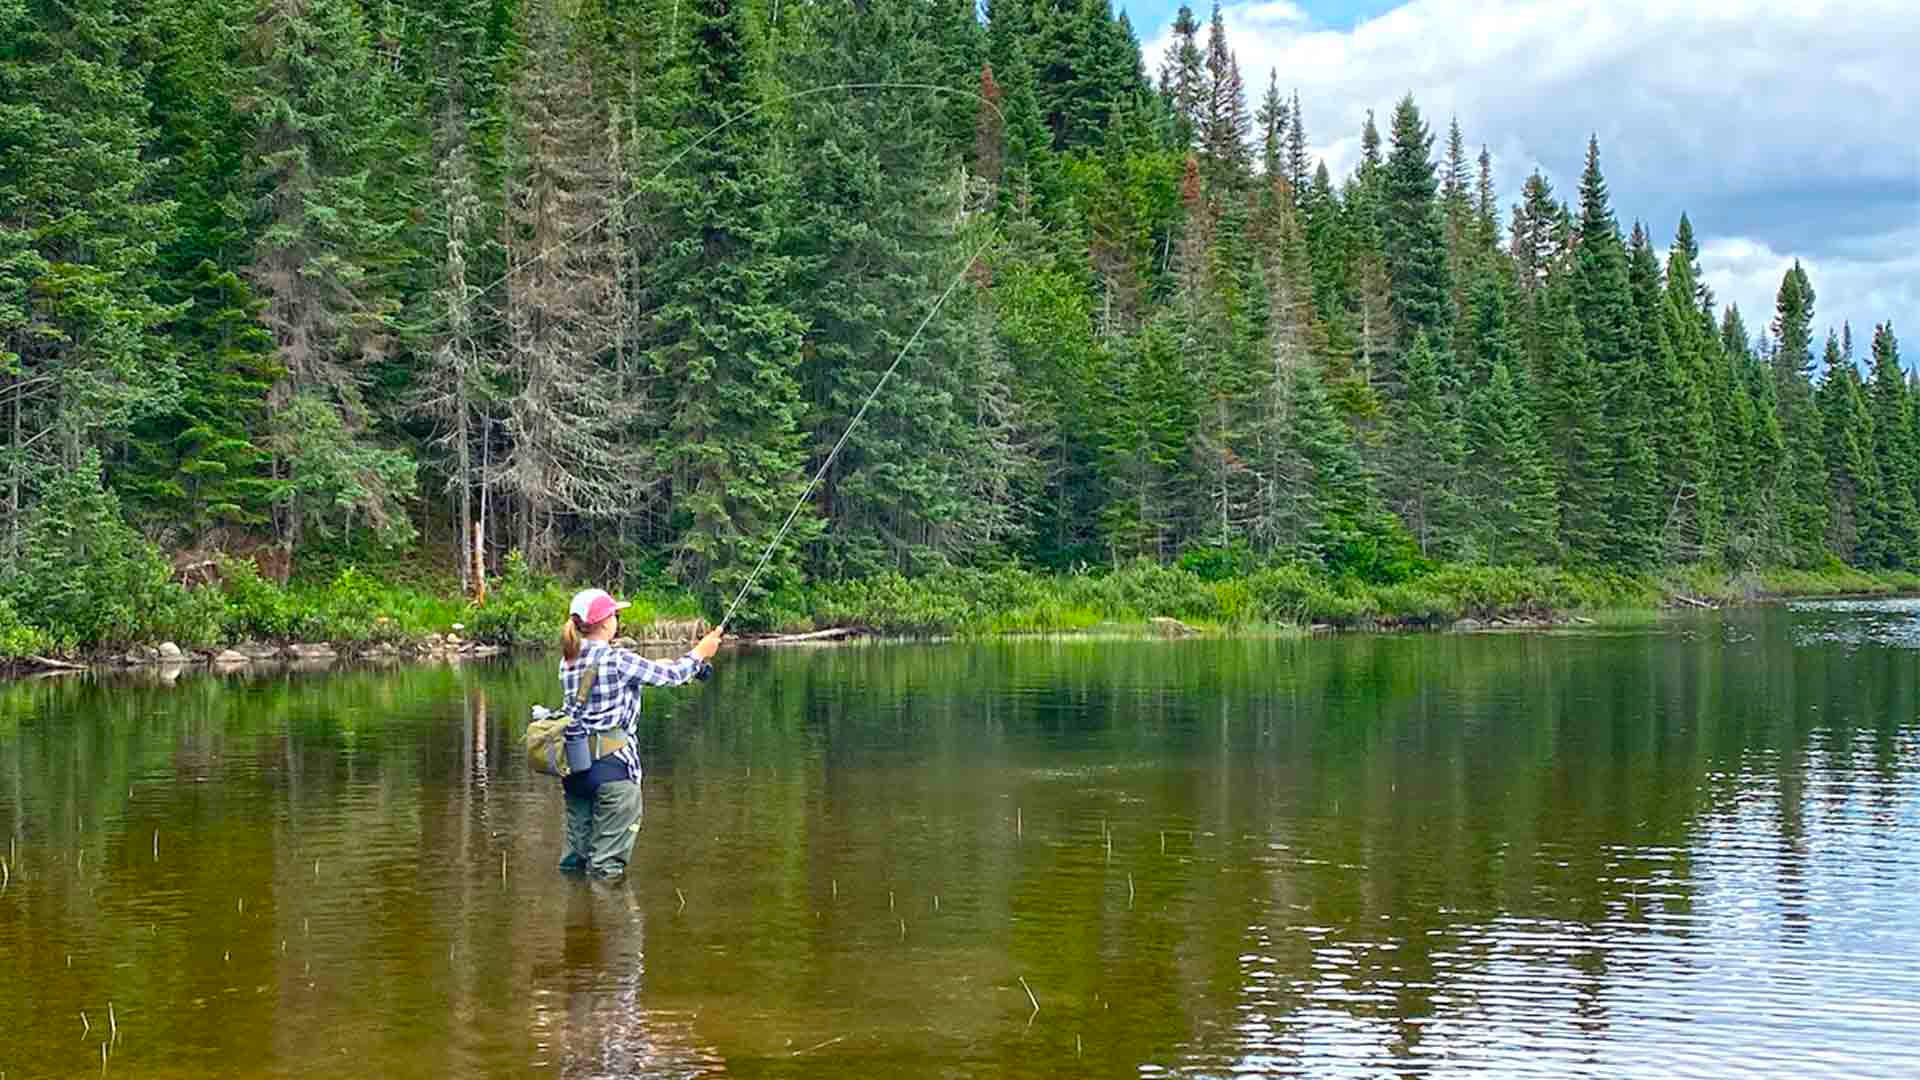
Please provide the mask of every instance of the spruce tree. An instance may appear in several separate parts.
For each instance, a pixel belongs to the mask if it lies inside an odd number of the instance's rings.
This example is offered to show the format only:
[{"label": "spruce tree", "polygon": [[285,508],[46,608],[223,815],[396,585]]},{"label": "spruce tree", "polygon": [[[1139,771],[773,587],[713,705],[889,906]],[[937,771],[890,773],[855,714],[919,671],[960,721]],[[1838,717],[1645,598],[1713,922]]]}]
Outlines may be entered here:
[{"label": "spruce tree", "polygon": [[127,459],[116,486],[125,499],[168,544],[191,545],[217,527],[255,528],[267,523],[273,502],[285,492],[272,478],[265,420],[265,394],[280,373],[273,360],[273,337],[259,324],[260,303],[237,275],[205,260],[199,266],[199,287],[192,296],[193,307],[173,323],[179,357],[188,374],[174,407],[145,416],[130,431]]},{"label": "spruce tree", "polygon": [[1182,2],[1171,27],[1172,43],[1163,60],[1159,75],[1159,91],[1174,119],[1174,146],[1182,148],[1195,146],[1200,133],[1202,118],[1208,97],[1208,84],[1204,56],[1198,44],[1199,23],[1191,7]]},{"label": "spruce tree", "polygon": [[1606,558],[1623,565],[1646,566],[1657,560],[1661,522],[1659,470],[1652,433],[1648,359],[1636,348],[1636,315],[1627,258],[1600,168],[1597,138],[1590,141],[1582,182],[1579,239],[1570,276],[1586,352],[1602,388],[1604,425],[1611,441],[1614,471],[1609,481],[1609,541]]},{"label": "spruce tree", "polygon": [[1392,287],[1393,308],[1409,341],[1425,333],[1441,344],[1450,338],[1453,321],[1444,211],[1436,202],[1435,172],[1430,155],[1432,138],[1410,94],[1396,105],[1391,130],[1392,149],[1383,168],[1381,187],[1382,249]]},{"label": "spruce tree", "polygon": [[1465,486],[1473,549],[1488,562],[1526,564],[1550,561],[1556,552],[1558,502],[1546,449],[1529,401],[1530,395],[1505,359],[1495,360],[1485,383],[1474,390],[1468,410]]},{"label": "spruce tree", "polygon": [[[277,524],[283,541],[297,545],[309,523],[336,530],[344,523],[309,520],[315,515],[367,516],[383,522],[403,519],[389,459],[373,445],[373,407],[364,394],[375,367],[394,347],[400,300],[396,287],[412,258],[403,181],[417,161],[386,70],[378,64],[360,8],[349,0],[275,1],[261,20],[255,156],[259,222],[250,278],[265,301],[264,322],[274,333],[283,376],[273,391],[275,439],[290,497]],[[343,443],[302,438],[317,412],[326,408],[339,417],[321,426]],[[339,508],[311,492],[335,488],[351,493]],[[306,452],[323,445],[338,450],[324,455]]]},{"label": "spruce tree", "polygon": [[142,90],[143,71],[129,50],[135,26],[124,6],[97,0],[68,0],[60,3],[0,5],[0,158],[0,417],[8,540],[0,563],[15,555],[34,472],[54,462],[72,469],[86,447],[116,442],[133,419],[170,403],[177,380],[172,357],[156,327],[178,312],[160,303],[156,253],[174,234],[176,207],[150,190],[160,168],[147,154],[155,138]]},{"label": "spruce tree", "polygon": [[[1310,160],[1301,104],[1297,90],[1292,94],[1287,111],[1286,147],[1285,160],[1288,179],[1297,198],[1304,199],[1314,178],[1312,171],[1314,163]],[[1332,187],[1329,179],[1325,186],[1330,195]]]},{"label": "spruce tree", "polygon": [[1891,324],[1876,325],[1871,347],[1873,367],[1869,406],[1871,413],[1871,459],[1884,509],[1871,554],[1878,565],[1909,569],[1920,568],[1920,482],[1920,446],[1916,442],[1913,424],[1914,399],[1898,354],[1898,345]]},{"label": "spruce tree", "polygon": [[[1662,383],[1684,385],[1687,392],[1677,408],[1664,408],[1663,444],[1678,448],[1683,486],[1691,476],[1695,491],[1692,514],[1698,536],[1669,528],[1663,547],[1669,561],[1721,554],[1725,546],[1730,499],[1747,488],[1745,432],[1736,429],[1734,396],[1745,391],[1732,376],[1709,316],[1698,307],[1699,271],[1690,226],[1683,214],[1668,260],[1658,309],[1673,360],[1672,375]],[[1648,298],[1639,289],[1648,278],[1644,265],[1634,271],[1637,307],[1646,323]]]},{"label": "spruce tree", "polygon": [[1472,195],[1473,180],[1459,123],[1456,118],[1450,121],[1445,158],[1440,171],[1440,203],[1445,225],[1445,239],[1450,286],[1454,291],[1451,297],[1457,311],[1463,311],[1470,266],[1476,255],[1474,206]]},{"label": "spruce tree", "polygon": [[1257,551],[1300,558],[1322,558],[1331,554],[1336,537],[1354,534],[1367,521],[1374,502],[1364,468],[1349,429],[1336,412],[1324,379],[1327,343],[1313,300],[1309,246],[1283,176],[1272,179],[1263,230],[1269,254],[1265,269],[1269,302],[1267,368],[1263,374],[1253,441],[1258,488],[1250,528]]},{"label": "spruce tree", "polygon": [[[968,421],[965,403],[988,391],[961,383],[960,305],[945,305],[922,327],[965,257],[950,223],[961,221],[962,191],[953,183],[941,141],[888,91],[816,98],[804,103],[781,149],[796,189],[782,247],[793,256],[790,309],[808,325],[800,374],[806,393],[814,472],[876,385],[881,390],[822,481],[819,500],[827,526],[815,565],[820,574],[837,579],[893,569],[911,573],[957,557],[960,541],[993,542],[997,509],[976,503],[962,463],[1003,471],[1007,466]],[[863,11],[808,23],[786,66],[796,85],[905,80],[933,61],[925,8],[895,0],[876,0]],[[883,385],[878,380],[919,329],[914,350]]]},{"label": "spruce tree", "polygon": [[1216,1],[1210,24],[1205,63],[1205,96],[1198,122],[1198,141],[1203,169],[1202,173],[1211,191],[1221,198],[1244,189],[1251,177],[1250,138],[1253,123],[1248,115],[1244,87],[1236,58],[1228,47],[1222,12]]},{"label": "spruce tree", "polygon": [[1609,557],[1612,535],[1608,501],[1613,485],[1616,445],[1603,414],[1605,391],[1596,366],[1587,352],[1568,283],[1562,282],[1545,295],[1543,340],[1547,343],[1541,361],[1539,394],[1546,441],[1550,449],[1559,504],[1560,541],[1563,558],[1576,563],[1594,563]]},{"label": "spruce tree", "polygon": [[1261,175],[1268,181],[1289,176],[1285,156],[1289,121],[1288,106],[1280,96],[1277,84],[1277,70],[1270,70],[1269,85],[1255,119],[1261,133]]},{"label": "spruce tree", "polygon": [[1457,403],[1457,389],[1447,377],[1451,364],[1441,356],[1429,336],[1422,335],[1407,352],[1402,362],[1403,393],[1391,415],[1394,421],[1390,468],[1382,483],[1390,505],[1414,536],[1423,555],[1443,558],[1457,550],[1463,523],[1459,484],[1465,445]]},{"label": "spruce tree", "polygon": [[1828,478],[1827,497],[1828,519],[1826,543],[1829,550],[1853,565],[1878,565],[1882,562],[1887,524],[1887,507],[1882,500],[1874,457],[1874,425],[1856,367],[1842,356],[1838,335],[1829,334],[1826,350],[1827,375],[1814,397],[1822,415]]},{"label": "spruce tree", "polygon": [[1710,406],[1690,355],[1683,355],[1673,336],[1668,315],[1668,298],[1659,263],[1643,225],[1635,224],[1629,247],[1629,278],[1634,300],[1633,341],[1647,384],[1648,429],[1656,459],[1657,483],[1654,510],[1658,522],[1660,559],[1669,562],[1698,561],[1710,551],[1717,536],[1718,499],[1711,475],[1714,445]]},{"label": "spruce tree", "polygon": [[1510,251],[1519,284],[1529,298],[1544,287],[1552,274],[1559,270],[1566,251],[1559,241],[1558,225],[1564,218],[1560,203],[1555,199],[1551,183],[1536,170],[1523,185],[1523,201],[1514,207]]},{"label": "spruce tree", "polygon": [[1187,458],[1201,407],[1182,363],[1179,340],[1183,333],[1172,318],[1155,322],[1115,351],[1094,387],[1099,400],[1102,467],[1110,491],[1101,511],[1101,526],[1113,558],[1165,558],[1173,553],[1187,496],[1176,481],[1181,465]]},{"label": "spruce tree", "polygon": [[1492,163],[1489,151],[1483,145],[1477,161],[1478,167],[1473,207],[1473,243],[1482,261],[1492,259],[1500,250],[1501,226],[1499,209],[1492,174]]},{"label": "spruce tree", "polygon": [[522,11],[523,58],[513,90],[513,121],[505,237],[513,271],[506,282],[509,344],[503,366],[505,421],[512,441],[504,460],[488,479],[509,502],[517,524],[513,540],[534,566],[546,567],[558,548],[563,515],[611,522],[635,507],[651,469],[620,439],[635,410],[617,369],[621,259],[606,223],[619,196],[605,99],[597,93],[578,29],[563,16],[556,0],[531,0]]},{"label": "spruce tree", "polygon": [[1825,556],[1827,473],[1820,411],[1814,407],[1810,379],[1814,363],[1811,349],[1814,290],[1797,260],[1784,276],[1776,301],[1776,316],[1772,329],[1776,346],[1771,365],[1777,409],[1785,453],[1778,506],[1788,555],[1798,566],[1814,565]]},{"label": "spruce tree", "polygon": [[[671,551],[675,576],[717,598],[741,588],[805,486],[805,443],[800,428],[803,406],[796,370],[804,324],[788,305],[791,259],[780,250],[779,222],[784,194],[768,166],[772,118],[758,109],[764,99],[763,53],[749,9],[721,0],[692,0],[681,15],[688,27],[687,84],[674,103],[675,127],[689,138],[711,136],[688,151],[677,171],[662,178],[660,197],[671,234],[678,238],[651,261],[645,295],[651,300],[659,343],[652,350],[653,369],[672,386],[667,402],[669,420],[658,453],[675,505],[677,532]],[[804,513],[758,580],[757,599],[797,581],[794,553],[818,535],[818,518]]]}]

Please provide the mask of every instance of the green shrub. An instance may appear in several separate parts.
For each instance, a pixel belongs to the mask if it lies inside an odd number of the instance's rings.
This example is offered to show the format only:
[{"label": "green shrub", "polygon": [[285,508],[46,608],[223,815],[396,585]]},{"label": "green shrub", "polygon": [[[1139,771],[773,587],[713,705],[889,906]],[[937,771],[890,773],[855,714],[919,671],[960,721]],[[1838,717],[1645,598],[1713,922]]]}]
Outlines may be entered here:
[{"label": "green shrub", "polygon": [[505,646],[517,646],[557,640],[573,592],[556,579],[537,574],[529,567],[520,552],[509,553],[503,573],[491,587],[485,603],[472,611],[468,626],[469,633],[478,640]]},{"label": "green shrub", "polygon": [[30,657],[60,651],[51,635],[41,628],[28,624],[5,596],[0,596],[0,663],[24,660]]},{"label": "green shrub", "polygon": [[171,581],[170,567],[157,549],[123,520],[117,496],[101,486],[98,455],[89,451],[77,469],[54,473],[25,530],[18,580],[11,593],[18,617],[82,648],[112,648],[161,639],[168,631],[185,631],[199,637],[201,610],[183,588]]}]

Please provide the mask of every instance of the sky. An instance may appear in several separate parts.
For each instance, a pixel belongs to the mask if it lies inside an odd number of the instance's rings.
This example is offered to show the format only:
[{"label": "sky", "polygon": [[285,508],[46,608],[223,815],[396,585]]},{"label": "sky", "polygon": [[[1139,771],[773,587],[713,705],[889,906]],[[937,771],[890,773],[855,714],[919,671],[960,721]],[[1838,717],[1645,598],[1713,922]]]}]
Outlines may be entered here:
[{"label": "sky", "polygon": [[[1436,134],[1437,157],[1450,118],[1458,118],[1472,155],[1489,149],[1504,212],[1509,214],[1526,176],[1538,167],[1562,197],[1575,204],[1588,136],[1594,134],[1623,232],[1642,219],[1663,252],[1683,210],[1700,238],[1706,276],[1722,303],[1736,302],[1756,334],[1771,322],[1779,280],[1797,257],[1813,279],[1819,332],[1850,321],[1861,354],[1876,322],[1893,320],[1907,365],[1920,364],[1920,2],[1905,0],[1256,0],[1224,6],[1228,35],[1255,106],[1274,70],[1284,94],[1298,88],[1310,143],[1340,179],[1358,158],[1358,132],[1370,108],[1384,131],[1396,99],[1411,91]],[[1149,73],[1157,74],[1177,2],[1138,0],[1124,5],[1141,39]],[[1196,5],[1204,43],[1209,6]]]}]

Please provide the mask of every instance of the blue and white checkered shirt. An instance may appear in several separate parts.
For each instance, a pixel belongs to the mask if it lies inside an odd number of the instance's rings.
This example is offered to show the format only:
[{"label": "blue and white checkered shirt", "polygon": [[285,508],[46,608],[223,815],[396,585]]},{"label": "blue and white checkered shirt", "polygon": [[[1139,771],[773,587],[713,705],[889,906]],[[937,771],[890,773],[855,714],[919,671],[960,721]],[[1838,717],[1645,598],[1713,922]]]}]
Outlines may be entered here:
[{"label": "blue and white checkered shirt", "polygon": [[[582,650],[576,661],[560,663],[560,678],[569,722],[565,733],[568,738],[620,729],[628,736],[627,746],[612,755],[626,765],[631,776],[638,780],[642,773],[637,753],[637,721],[640,711],[642,685],[675,686],[693,681],[703,664],[691,653],[672,661],[654,661],[601,641],[583,641]],[[599,668],[584,703],[577,700],[581,680],[590,666]]]}]

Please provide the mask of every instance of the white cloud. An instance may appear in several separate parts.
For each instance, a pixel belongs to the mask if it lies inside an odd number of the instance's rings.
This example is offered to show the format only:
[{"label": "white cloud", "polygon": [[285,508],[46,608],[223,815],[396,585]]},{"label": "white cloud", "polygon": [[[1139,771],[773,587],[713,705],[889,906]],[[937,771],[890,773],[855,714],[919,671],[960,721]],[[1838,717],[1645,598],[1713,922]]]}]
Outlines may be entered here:
[{"label": "white cloud", "polygon": [[[1896,335],[1902,338],[1902,356],[1910,366],[1920,362],[1920,325],[1909,319],[1920,312],[1920,226],[1895,232],[1863,253],[1799,257],[1816,293],[1817,350],[1828,329],[1851,323],[1858,357],[1864,360],[1874,324],[1894,318]],[[1738,303],[1749,330],[1759,336],[1772,322],[1776,292],[1796,256],[1778,251],[1765,242],[1746,237],[1714,238],[1702,243],[1701,263],[1707,281],[1722,304]]]},{"label": "white cloud", "polygon": [[[1338,177],[1358,158],[1358,129],[1370,108],[1384,129],[1394,101],[1411,90],[1437,133],[1457,114],[1473,151],[1488,143],[1505,205],[1512,205],[1523,177],[1537,166],[1572,200],[1589,132],[1598,135],[1615,208],[1625,222],[1643,217],[1663,246],[1681,210],[1689,211],[1702,240],[1718,237],[1727,273],[1749,261],[1738,246],[1806,262],[1827,313],[1888,318],[1920,327],[1915,267],[1887,237],[1920,228],[1920,4],[1908,0],[1695,0],[1416,0],[1344,31],[1317,28],[1290,3],[1227,6],[1223,14],[1248,85],[1263,85],[1271,67],[1284,87],[1299,87],[1309,135]],[[1164,30],[1147,47],[1153,71],[1167,40]],[[1756,327],[1762,323],[1738,288],[1728,288]]]}]

